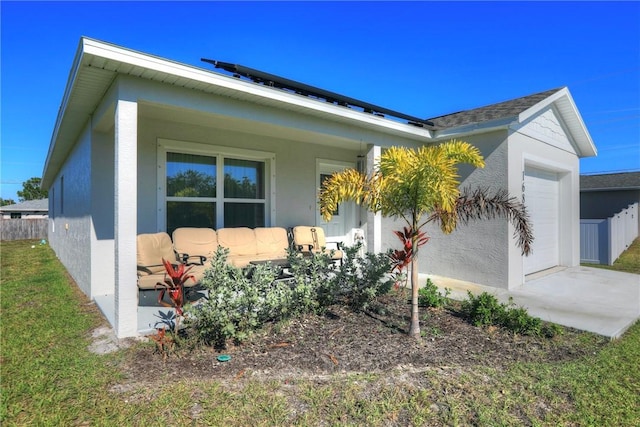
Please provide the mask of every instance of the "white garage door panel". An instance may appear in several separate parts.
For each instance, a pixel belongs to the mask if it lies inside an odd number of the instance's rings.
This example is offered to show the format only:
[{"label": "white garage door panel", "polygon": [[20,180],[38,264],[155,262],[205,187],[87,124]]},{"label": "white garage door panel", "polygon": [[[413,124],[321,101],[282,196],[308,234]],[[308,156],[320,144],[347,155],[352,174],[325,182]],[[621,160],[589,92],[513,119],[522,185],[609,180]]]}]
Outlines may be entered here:
[{"label": "white garage door panel", "polygon": [[533,168],[525,168],[525,202],[530,215],[534,233],[534,242],[532,248],[532,254],[526,257],[524,263],[524,273],[528,274],[557,266],[559,262],[559,188],[558,177],[556,173]]}]

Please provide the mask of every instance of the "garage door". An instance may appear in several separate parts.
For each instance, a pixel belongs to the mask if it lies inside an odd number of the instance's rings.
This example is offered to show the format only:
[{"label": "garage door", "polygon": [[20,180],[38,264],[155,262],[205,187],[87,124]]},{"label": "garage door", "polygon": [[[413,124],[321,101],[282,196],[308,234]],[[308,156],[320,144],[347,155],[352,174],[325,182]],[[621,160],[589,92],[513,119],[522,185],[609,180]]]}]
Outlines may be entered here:
[{"label": "garage door", "polygon": [[525,187],[525,203],[530,215],[534,236],[534,240],[531,254],[524,259],[524,274],[529,274],[557,266],[559,262],[559,183],[557,173],[529,167],[525,169],[525,177],[524,181]]}]

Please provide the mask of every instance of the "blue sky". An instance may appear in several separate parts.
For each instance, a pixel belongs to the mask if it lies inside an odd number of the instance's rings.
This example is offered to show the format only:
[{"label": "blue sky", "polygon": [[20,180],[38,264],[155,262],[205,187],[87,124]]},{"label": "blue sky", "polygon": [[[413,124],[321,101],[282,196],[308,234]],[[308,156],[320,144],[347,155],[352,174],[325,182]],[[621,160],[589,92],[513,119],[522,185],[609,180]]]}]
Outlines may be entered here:
[{"label": "blue sky", "polygon": [[431,117],[511,99],[557,87],[568,86],[599,152],[599,157],[581,160],[582,173],[640,170],[640,2],[443,2],[319,2],[315,3],[269,2],[0,2],[1,27],[1,197],[17,199],[16,193],[27,179],[41,176],[60,102],[80,36],[86,36],[196,66],[210,68],[199,60],[203,57],[241,64],[419,117]]}]

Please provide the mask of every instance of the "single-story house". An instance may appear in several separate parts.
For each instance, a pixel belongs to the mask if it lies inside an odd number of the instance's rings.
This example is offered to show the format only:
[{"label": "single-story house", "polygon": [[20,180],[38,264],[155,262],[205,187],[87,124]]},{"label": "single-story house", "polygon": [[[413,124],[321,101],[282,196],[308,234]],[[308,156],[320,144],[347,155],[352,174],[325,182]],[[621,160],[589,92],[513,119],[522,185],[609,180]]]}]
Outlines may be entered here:
[{"label": "single-story house", "polygon": [[635,203],[640,203],[640,171],[633,172],[624,172],[581,175],[580,180],[580,205],[581,219],[602,219],[611,217]]},{"label": "single-story house", "polygon": [[638,236],[640,228],[640,217],[637,210],[640,205],[640,171],[634,172],[624,172],[581,175],[580,180],[581,253],[581,261],[585,263],[596,263],[612,265],[624,250],[628,248]]},{"label": "single-story house", "polygon": [[12,219],[27,218],[32,219],[43,218],[47,218],[49,206],[48,199],[30,200],[10,205],[0,206],[0,214],[3,219]]},{"label": "single-story house", "polygon": [[[514,196],[526,199],[537,238],[531,256],[523,257],[512,236],[514,228],[505,220],[494,220],[459,228],[453,235],[443,236],[436,229],[421,256],[421,271],[504,288],[522,285],[528,274],[559,265],[574,266],[579,264],[579,158],[596,155],[595,147],[567,88],[559,88],[486,107],[428,119],[414,117],[238,65],[211,61],[217,70],[183,64],[92,39],[81,38],[55,124],[43,175],[43,188],[49,190],[50,244],[82,290],[109,314],[118,337],[137,335],[136,234],[168,230],[187,224],[212,227],[321,225],[331,239],[349,242],[354,229],[364,229],[368,251],[381,251],[398,245],[391,230],[399,228],[399,223],[364,211],[352,204],[343,204],[330,223],[323,222],[318,212],[317,191],[323,176],[351,166],[369,170],[383,149],[392,146],[416,147],[457,138],[477,145],[487,160],[484,170],[461,169],[463,186],[488,186],[494,189],[506,189]],[[186,182],[195,176],[205,184],[202,189],[186,191]],[[231,190],[236,184],[252,188],[239,197]],[[211,183],[228,181],[230,186],[216,186]]]}]

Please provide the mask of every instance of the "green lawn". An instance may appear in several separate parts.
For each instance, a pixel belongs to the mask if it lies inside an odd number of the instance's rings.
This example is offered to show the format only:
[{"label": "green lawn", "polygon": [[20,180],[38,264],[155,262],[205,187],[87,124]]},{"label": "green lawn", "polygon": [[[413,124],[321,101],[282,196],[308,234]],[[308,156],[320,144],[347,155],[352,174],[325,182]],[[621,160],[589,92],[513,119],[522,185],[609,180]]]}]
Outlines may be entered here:
[{"label": "green lawn", "polygon": [[[329,378],[261,382],[250,380],[225,383],[176,379],[154,388],[147,385],[129,385],[118,367],[128,350],[106,355],[95,355],[86,350],[90,342],[89,331],[104,322],[93,306],[75,287],[49,247],[24,241],[0,243],[1,267],[0,293],[1,307],[1,391],[0,422],[3,426],[24,425],[150,425],[257,426],[280,425],[525,425],[636,426],[640,417],[640,325],[636,324],[619,340],[609,343],[601,351],[570,362],[516,363],[501,371],[482,367],[470,371],[453,366],[432,366],[414,374],[420,381],[402,383],[403,370],[394,371],[394,381],[388,381],[388,374],[337,375]],[[584,345],[589,346],[594,336],[585,333]],[[158,371],[164,365],[159,356]]]},{"label": "green lawn", "polygon": [[640,237],[635,239],[633,243],[626,249],[614,263],[612,266],[597,264],[582,264],[586,266],[607,269],[618,271],[640,274]]}]

